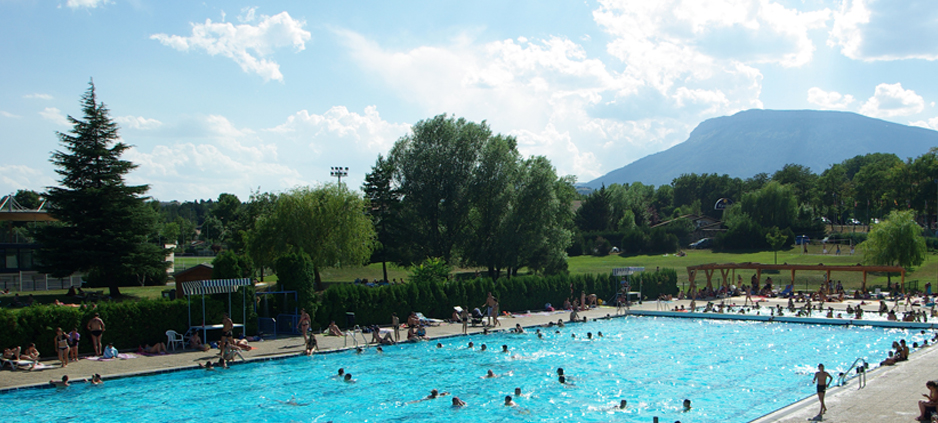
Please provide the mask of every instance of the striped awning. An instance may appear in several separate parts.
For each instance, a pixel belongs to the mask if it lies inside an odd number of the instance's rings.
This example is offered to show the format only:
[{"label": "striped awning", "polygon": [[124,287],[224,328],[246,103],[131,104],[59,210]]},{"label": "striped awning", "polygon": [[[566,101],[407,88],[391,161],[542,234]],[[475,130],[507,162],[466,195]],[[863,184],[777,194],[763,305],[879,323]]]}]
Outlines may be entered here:
[{"label": "striped awning", "polygon": [[252,286],[253,280],[249,278],[243,278],[241,279],[217,279],[182,282],[183,295],[199,295],[225,293],[235,292],[240,286]]}]

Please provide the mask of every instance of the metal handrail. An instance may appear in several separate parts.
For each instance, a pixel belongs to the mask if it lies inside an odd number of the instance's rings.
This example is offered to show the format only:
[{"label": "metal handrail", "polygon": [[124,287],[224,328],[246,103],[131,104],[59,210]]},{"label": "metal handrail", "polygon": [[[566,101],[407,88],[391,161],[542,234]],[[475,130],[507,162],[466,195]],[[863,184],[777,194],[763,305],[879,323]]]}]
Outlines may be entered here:
[{"label": "metal handrail", "polygon": [[[856,368],[859,379],[859,384],[858,389],[861,389],[866,386],[866,370],[869,366],[868,362],[864,358],[860,357],[855,360],[848,369],[848,370],[839,375],[838,386],[843,386],[846,382],[846,380],[853,370]],[[862,363],[858,367],[858,363]]]}]

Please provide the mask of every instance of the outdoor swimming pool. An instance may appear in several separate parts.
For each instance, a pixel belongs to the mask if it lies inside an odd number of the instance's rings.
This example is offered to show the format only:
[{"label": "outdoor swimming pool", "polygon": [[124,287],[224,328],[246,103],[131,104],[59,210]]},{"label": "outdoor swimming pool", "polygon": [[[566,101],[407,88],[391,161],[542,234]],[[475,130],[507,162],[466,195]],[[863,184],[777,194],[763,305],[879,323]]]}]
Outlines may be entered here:
[{"label": "outdoor swimming pool", "polygon": [[[816,364],[823,362],[834,376],[860,356],[878,363],[894,340],[921,341],[916,331],[877,328],[643,317],[629,317],[566,326],[559,335],[550,330],[539,340],[532,329],[525,334],[478,335],[440,340],[444,348],[436,349],[436,341],[386,348],[385,354],[344,352],[261,362],[213,371],[195,370],[113,380],[100,387],[80,383],[64,389],[32,389],[2,394],[5,421],[79,420],[84,421],[290,421],[302,422],[401,421],[449,422],[456,421],[650,421],[658,415],[662,422],[745,422],[813,394],[811,381]],[[453,393],[469,404],[463,408],[451,408],[451,397],[406,404],[426,396],[432,388]],[[505,395],[513,395],[514,387],[520,387],[525,395],[514,398],[519,407],[503,407]],[[341,366],[358,382],[348,384],[332,377]],[[563,367],[572,385],[557,383],[556,368]],[[692,399],[693,409],[687,414],[680,412],[683,398]],[[629,401],[625,412],[611,409],[623,398]],[[490,368],[499,376],[493,379],[482,378]],[[512,352],[506,354],[498,351],[506,343]],[[472,350],[465,348],[469,340],[476,344]],[[586,340],[586,332],[593,332],[593,341]],[[302,406],[283,404],[292,399]],[[478,351],[484,342],[489,351]]]}]

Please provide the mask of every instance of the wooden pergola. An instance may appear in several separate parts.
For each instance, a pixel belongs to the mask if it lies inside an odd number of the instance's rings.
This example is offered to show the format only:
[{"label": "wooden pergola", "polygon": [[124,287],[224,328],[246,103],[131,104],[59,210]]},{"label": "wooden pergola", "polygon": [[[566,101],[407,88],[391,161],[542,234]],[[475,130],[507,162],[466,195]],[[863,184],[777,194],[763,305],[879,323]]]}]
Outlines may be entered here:
[{"label": "wooden pergola", "polygon": [[902,266],[864,266],[859,264],[855,265],[793,264],[769,264],[746,262],[748,263],[726,263],[722,264],[712,263],[687,267],[689,282],[688,292],[696,292],[695,278],[698,271],[703,271],[707,279],[707,288],[713,289],[712,278],[716,270],[719,270],[723,280],[723,285],[728,285],[727,277],[732,270],[734,274],[736,269],[745,270],[755,270],[758,283],[762,283],[761,276],[762,270],[789,270],[791,275],[791,284],[794,285],[795,274],[797,270],[812,271],[826,271],[826,280],[831,281],[831,272],[862,272],[863,277],[861,290],[866,291],[867,272],[892,272],[901,274],[901,285],[904,293],[904,283],[906,271]]}]

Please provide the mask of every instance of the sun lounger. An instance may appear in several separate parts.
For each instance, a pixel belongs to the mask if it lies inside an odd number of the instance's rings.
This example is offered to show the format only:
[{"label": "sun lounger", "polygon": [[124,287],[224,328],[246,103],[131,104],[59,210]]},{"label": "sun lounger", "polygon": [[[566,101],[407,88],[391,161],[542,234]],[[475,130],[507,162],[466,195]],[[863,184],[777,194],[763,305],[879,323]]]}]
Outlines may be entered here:
[{"label": "sun lounger", "polygon": [[426,326],[438,326],[445,321],[438,319],[431,319],[426,317],[420,312],[416,312],[415,315],[419,319],[420,323]]}]

